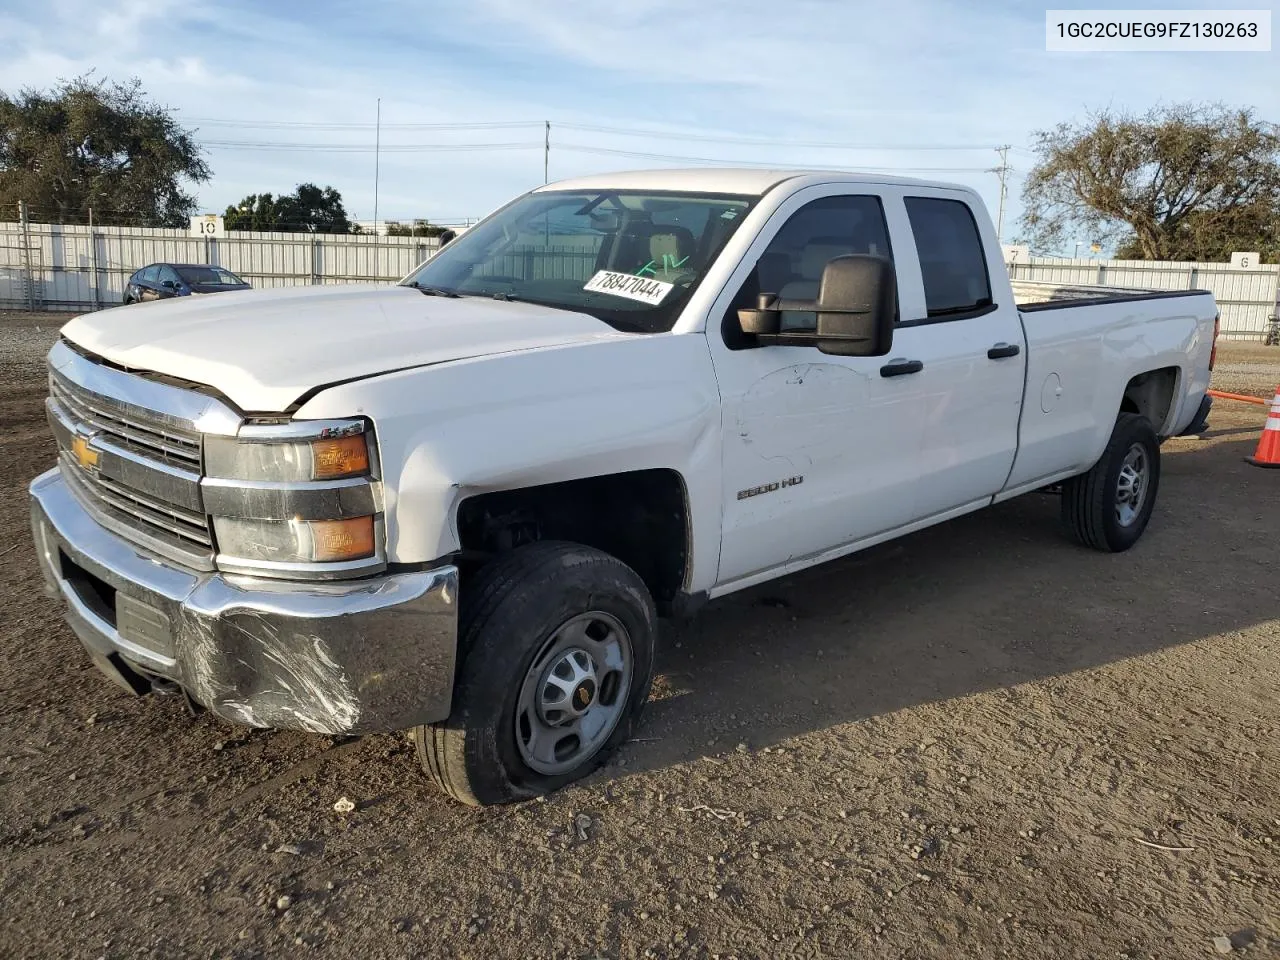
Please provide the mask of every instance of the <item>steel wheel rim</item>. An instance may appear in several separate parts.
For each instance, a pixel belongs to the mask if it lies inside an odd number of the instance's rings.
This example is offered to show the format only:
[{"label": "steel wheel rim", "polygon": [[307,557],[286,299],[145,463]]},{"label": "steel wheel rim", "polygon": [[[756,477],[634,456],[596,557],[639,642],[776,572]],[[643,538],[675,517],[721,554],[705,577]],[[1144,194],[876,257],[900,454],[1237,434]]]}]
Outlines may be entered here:
[{"label": "steel wheel rim", "polygon": [[1143,444],[1135,443],[1129,449],[1121,465],[1116,486],[1116,520],[1123,527],[1131,526],[1140,515],[1147,496],[1150,474],[1149,458]]},{"label": "steel wheel rim", "polygon": [[553,630],[532,661],[521,684],[514,716],[514,737],[522,760],[534,771],[549,777],[567,773],[593,756],[615,731],[626,707],[634,672],[634,655],[630,634],[617,618],[602,611],[591,611],[572,617]]}]

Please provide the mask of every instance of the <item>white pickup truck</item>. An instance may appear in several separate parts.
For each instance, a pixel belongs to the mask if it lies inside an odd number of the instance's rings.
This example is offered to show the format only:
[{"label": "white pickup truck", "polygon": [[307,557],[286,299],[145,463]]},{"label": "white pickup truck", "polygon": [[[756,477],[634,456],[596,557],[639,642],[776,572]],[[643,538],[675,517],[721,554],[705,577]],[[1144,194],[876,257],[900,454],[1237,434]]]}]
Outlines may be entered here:
[{"label": "white pickup truck", "polygon": [[99,668],[131,692],[172,691],[232,722],[337,734],[409,730],[428,774],[455,798],[478,805],[527,798],[559,787],[591,771],[628,735],[650,692],[658,614],[682,614],[711,599],[1029,492],[1060,485],[1065,529],[1089,548],[1124,551],[1142,536],[1156,500],[1162,438],[1204,428],[1218,310],[1203,290],[1016,306],[992,224],[975,192],[963,187],[879,176],[739,169],[612,174],[552,184],[522,195],[468,231],[396,286],[293,287],[129,306],[72,319],[51,352],[48,412],[60,462],[31,484],[34,540],[50,589]]}]

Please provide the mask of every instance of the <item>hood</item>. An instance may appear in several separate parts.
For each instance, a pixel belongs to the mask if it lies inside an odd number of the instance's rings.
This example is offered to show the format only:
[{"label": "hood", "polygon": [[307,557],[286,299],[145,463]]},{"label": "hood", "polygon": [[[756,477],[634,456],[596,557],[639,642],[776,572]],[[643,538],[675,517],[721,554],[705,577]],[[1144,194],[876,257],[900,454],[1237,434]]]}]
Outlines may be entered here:
[{"label": "hood", "polygon": [[627,337],[589,315],[520,303],[478,298],[429,297],[410,287],[346,285],[259,289],[218,295],[175,298],[109,309],[75,318],[61,329],[66,339],[121,366],[173,376],[213,387],[247,412],[283,412],[312,388],[404,368],[520,350]]}]

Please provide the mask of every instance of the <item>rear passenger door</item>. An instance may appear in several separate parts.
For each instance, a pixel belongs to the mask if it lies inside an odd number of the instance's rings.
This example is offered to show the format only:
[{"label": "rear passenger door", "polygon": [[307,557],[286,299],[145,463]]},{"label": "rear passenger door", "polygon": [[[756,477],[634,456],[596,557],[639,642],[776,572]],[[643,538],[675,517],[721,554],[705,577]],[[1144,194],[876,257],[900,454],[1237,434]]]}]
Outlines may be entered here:
[{"label": "rear passenger door", "polygon": [[[906,188],[902,199],[912,235],[914,257],[899,257],[900,271],[918,264],[925,309],[902,317],[895,333],[894,355],[910,346],[910,359],[919,361],[927,398],[927,419],[923,424],[921,472],[916,487],[916,514],[922,519],[963,508],[980,506],[1004,486],[1016,454],[1026,361],[1021,322],[1013,302],[996,302],[989,270],[1003,263],[984,209],[973,204],[969,195],[955,191]],[[979,229],[979,216],[987,229]]]}]

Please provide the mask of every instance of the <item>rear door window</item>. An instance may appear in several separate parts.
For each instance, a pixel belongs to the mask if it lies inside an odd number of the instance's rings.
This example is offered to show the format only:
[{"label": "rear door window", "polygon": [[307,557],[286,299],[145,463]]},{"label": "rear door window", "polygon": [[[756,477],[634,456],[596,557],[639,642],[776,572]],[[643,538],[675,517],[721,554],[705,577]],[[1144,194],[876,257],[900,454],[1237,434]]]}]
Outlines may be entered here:
[{"label": "rear door window", "polygon": [[977,224],[968,205],[960,201],[940,198],[906,197],[905,203],[920,262],[928,317],[942,319],[951,317],[959,319],[966,315],[984,311],[992,306],[990,279]]}]

